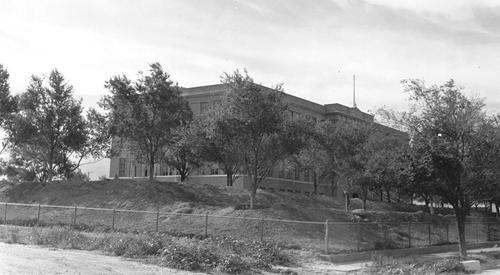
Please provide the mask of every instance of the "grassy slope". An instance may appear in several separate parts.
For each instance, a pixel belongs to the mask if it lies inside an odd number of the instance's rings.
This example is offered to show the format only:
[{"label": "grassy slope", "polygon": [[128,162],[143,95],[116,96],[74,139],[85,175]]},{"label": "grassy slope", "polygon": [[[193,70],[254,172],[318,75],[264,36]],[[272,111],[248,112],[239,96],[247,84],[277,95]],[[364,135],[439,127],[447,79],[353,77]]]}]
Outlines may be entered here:
[{"label": "grassy slope", "polygon": [[[147,210],[167,212],[203,214],[226,216],[283,219],[310,221],[349,222],[356,219],[352,214],[346,215],[342,208],[344,203],[325,196],[309,197],[304,195],[258,191],[256,210],[243,210],[248,201],[246,192],[237,189],[190,183],[183,184],[122,180],[110,180],[95,182],[57,182],[45,184],[29,183],[0,187],[0,199],[8,201],[41,204],[96,207],[139,210]],[[324,225],[308,225],[271,222],[264,222],[264,238],[271,238],[278,241],[303,247],[319,249],[323,246]],[[209,218],[209,234],[228,234],[250,239],[260,239],[260,221]],[[368,221],[385,221],[397,215],[397,219],[392,218],[391,222],[397,222],[415,215],[409,212],[420,210],[416,206],[375,202],[369,202],[368,209],[377,210],[373,215],[369,214],[364,217]],[[160,231],[170,231],[182,233],[204,234],[204,218],[175,215],[161,215],[160,220]],[[155,215],[120,213],[116,217],[115,228],[126,230],[155,230]],[[329,229],[332,250],[350,250],[356,247],[354,232],[356,228],[350,225],[332,224]],[[111,218],[109,212],[78,211],[78,223],[90,224],[95,227],[109,227]],[[71,219],[72,211],[55,209],[42,212],[42,220],[49,223],[59,222],[68,223]],[[364,237],[360,240],[363,247],[373,247],[373,242],[383,234],[383,228],[361,228]],[[35,213],[20,208],[14,211],[9,209],[11,215],[17,214],[19,218],[33,217]],[[404,229],[394,229],[395,239],[404,241]],[[360,200],[353,200],[353,208],[360,208]],[[418,220],[430,219],[424,214],[418,214]]]}]

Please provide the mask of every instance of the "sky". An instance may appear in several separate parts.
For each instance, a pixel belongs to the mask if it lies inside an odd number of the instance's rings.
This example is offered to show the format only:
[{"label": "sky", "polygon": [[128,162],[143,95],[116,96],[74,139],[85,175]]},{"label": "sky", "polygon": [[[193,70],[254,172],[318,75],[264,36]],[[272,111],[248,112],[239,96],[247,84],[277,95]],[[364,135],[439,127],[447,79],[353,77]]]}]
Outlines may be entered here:
[{"label": "sky", "polygon": [[189,87],[219,83],[222,73],[246,68],[255,81],[267,86],[283,83],[286,92],[321,104],[336,103],[352,106],[352,75],[356,74],[356,104],[362,111],[369,111],[384,106],[403,111],[408,105],[400,80],[411,78],[424,79],[428,85],[442,83],[452,77],[471,94],[485,99],[487,110],[500,113],[500,95],[497,90],[500,68],[500,1],[439,0],[404,1],[400,0],[252,0],[146,0],[140,1],[118,0],[64,0],[14,1],[0,0],[0,62],[9,70],[12,93],[19,93],[25,89],[32,74],[46,75],[56,67],[74,87],[75,95],[82,98],[85,107],[92,107],[106,92],[103,82],[115,75],[124,74],[133,79],[152,62],[160,62],[180,86]]}]

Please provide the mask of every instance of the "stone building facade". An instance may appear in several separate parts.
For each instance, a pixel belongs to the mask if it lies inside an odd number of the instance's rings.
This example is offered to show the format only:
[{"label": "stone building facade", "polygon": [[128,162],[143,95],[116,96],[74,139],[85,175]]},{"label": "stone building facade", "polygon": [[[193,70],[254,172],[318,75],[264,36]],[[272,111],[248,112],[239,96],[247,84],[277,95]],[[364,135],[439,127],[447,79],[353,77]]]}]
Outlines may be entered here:
[{"label": "stone building facade", "polygon": [[[358,109],[345,106],[337,103],[322,105],[285,93],[283,99],[287,105],[292,117],[302,115],[315,120],[331,119],[347,121],[351,123],[370,123],[374,120],[373,116]],[[285,167],[284,163],[280,163],[274,168],[270,177],[262,184],[261,188],[269,191],[313,194],[313,174],[309,171],[304,171],[297,167]],[[204,116],[212,106],[219,104],[222,96],[228,92],[228,87],[221,84],[188,88],[184,88],[182,94],[189,103],[195,117]],[[132,153],[124,151],[120,155],[111,159],[109,177],[114,178],[135,178],[139,179],[148,177],[150,172],[147,164],[135,161]],[[206,165],[192,172],[188,179],[190,181],[224,186],[226,182],[225,174],[215,166]],[[157,180],[173,182],[179,181],[179,177],[174,169],[162,164],[157,164],[153,172]],[[341,195],[328,183],[319,183],[318,194]],[[250,180],[245,176],[240,176],[234,183],[235,188],[244,188]],[[395,133],[403,136],[406,134],[388,127],[377,125]]]}]

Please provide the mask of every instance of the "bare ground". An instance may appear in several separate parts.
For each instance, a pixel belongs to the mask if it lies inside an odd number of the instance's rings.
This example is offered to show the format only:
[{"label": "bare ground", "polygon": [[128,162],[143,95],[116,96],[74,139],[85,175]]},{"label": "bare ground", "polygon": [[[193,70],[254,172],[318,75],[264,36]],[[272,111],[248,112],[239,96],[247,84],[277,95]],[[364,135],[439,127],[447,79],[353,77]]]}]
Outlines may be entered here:
[{"label": "bare ground", "polygon": [[182,275],[205,274],[185,271],[180,271],[154,265],[149,265],[134,261],[130,261],[120,257],[115,257],[103,255],[95,252],[90,252],[75,250],[44,248],[27,245],[0,243],[0,274],[87,274],[91,275],[104,274],[177,274]]}]

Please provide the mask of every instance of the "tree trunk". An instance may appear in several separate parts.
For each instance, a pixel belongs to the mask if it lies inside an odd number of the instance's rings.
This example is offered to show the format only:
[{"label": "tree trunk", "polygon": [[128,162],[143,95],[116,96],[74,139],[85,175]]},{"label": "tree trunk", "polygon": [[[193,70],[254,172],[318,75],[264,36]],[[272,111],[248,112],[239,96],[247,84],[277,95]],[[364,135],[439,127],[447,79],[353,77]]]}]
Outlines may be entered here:
[{"label": "tree trunk", "polygon": [[179,173],[180,175],[180,182],[185,182],[183,181],[187,178],[187,174],[186,171],[183,171]]},{"label": "tree trunk", "polygon": [[345,205],[345,212],[348,212],[349,210],[350,204],[349,193],[344,191]]},{"label": "tree trunk", "polygon": [[425,205],[426,208],[428,213],[430,213],[429,200],[427,197],[424,197],[424,201]]},{"label": "tree trunk", "polygon": [[253,210],[254,208],[254,203],[256,195],[256,190],[257,188],[253,186],[252,185],[252,189],[250,193],[250,209]]},{"label": "tree trunk", "polygon": [[383,202],[383,190],[380,190],[380,202]]},{"label": "tree trunk", "polygon": [[432,215],[434,215],[434,202],[432,196],[429,201],[429,213]]},{"label": "tree trunk", "polygon": [[149,168],[149,181],[153,181],[154,179],[154,168],[155,162],[153,157],[150,157]]},{"label": "tree trunk", "polygon": [[391,203],[390,191],[388,188],[386,191],[387,198],[387,202],[390,203]]},{"label": "tree trunk", "polygon": [[500,214],[499,211],[500,213],[500,207],[497,201],[495,203],[496,215],[497,219],[498,218]]},{"label": "tree trunk", "polygon": [[368,190],[363,190],[362,193],[362,209],[365,210],[366,210],[366,203],[368,194]]},{"label": "tree trunk", "polygon": [[233,176],[231,172],[226,172],[226,185],[229,186],[233,186]]},{"label": "tree trunk", "polygon": [[465,230],[465,212],[464,210],[459,208],[454,208],[455,212],[457,224],[457,229],[459,237],[459,254],[462,259],[465,259],[467,255],[466,245]]}]

